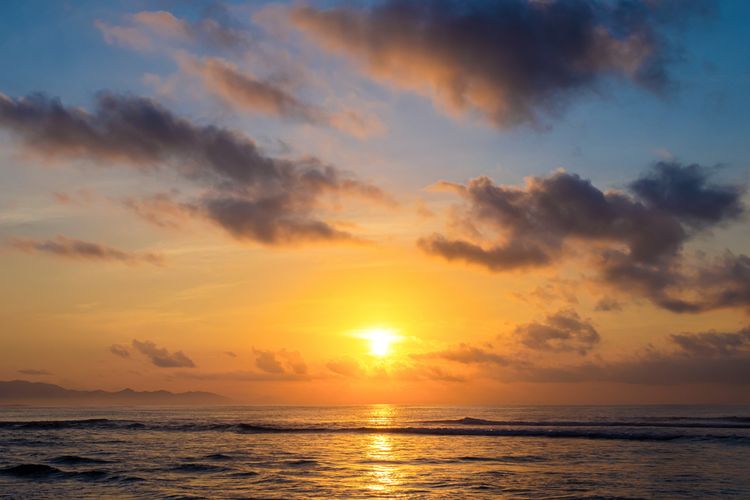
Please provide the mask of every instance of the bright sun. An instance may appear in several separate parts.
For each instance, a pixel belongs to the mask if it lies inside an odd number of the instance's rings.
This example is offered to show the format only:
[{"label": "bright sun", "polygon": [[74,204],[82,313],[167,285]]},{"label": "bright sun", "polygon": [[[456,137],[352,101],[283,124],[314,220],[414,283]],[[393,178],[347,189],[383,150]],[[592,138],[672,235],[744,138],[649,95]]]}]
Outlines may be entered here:
[{"label": "bright sun", "polygon": [[371,354],[380,357],[386,356],[390,352],[391,346],[398,339],[393,330],[386,328],[372,328],[361,331],[361,337],[369,341]]}]

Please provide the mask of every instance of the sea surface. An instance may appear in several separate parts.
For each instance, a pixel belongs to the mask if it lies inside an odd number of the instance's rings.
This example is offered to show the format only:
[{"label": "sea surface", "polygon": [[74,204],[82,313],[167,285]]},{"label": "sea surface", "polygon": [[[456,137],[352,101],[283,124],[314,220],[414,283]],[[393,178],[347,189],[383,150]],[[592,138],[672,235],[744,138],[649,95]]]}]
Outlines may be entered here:
[{"label": "sea surface", "polygon": [[636,407],[418,407],[379,405],[350,407],[62,408],[0,407],[0,498],[41,498],[503,498],[750,498],[750,407],[640,406]]}]

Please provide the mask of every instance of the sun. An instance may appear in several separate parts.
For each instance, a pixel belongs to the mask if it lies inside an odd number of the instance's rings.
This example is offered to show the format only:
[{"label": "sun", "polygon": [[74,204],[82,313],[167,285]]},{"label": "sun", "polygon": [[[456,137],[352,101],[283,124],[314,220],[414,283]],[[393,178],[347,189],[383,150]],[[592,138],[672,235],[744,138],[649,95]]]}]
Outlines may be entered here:
[{"label": "sun", "polygon": [[370,346],[370,353],[375,356],[384,357],[390,353],[392,344],[398,340],[399,338],[392,329],[379,327],[362,330],[360,336],[369,342]]}]

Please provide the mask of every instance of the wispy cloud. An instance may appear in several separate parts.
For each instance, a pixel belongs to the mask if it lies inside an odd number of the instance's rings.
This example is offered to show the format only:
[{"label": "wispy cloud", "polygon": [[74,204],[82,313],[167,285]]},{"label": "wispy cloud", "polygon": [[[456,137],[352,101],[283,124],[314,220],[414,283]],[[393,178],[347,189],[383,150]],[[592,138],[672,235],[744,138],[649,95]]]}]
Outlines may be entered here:
[{"label": "wispy cloud", "polygon": [[503,366],[508,366],[514,363],[513,357],[499,354],[491,350],[491,346],[481,347],[463,343],[456,347],[440,351],[418,354],[411,356],[416,359],[441,359],[463,364],[482,364],[486,363]]},{"label": "wispy cloud", "polygon": [[124,24],[111,24],[98,19],[95,24],[107,43],[121,45],[137,50],[150,50],[158,47],[166,41],[181,44],[199,44],[217,48],[248,48],[252,42],[250,33],[234,25],[231,18],[224,9],[214,9],[203,17],[195,21],[182,19],[167,11],[142,11],[126,16]]},{"label": "wispy cloud", "polygon": [[52,373],[46,370],[40,369],[21,369],[17,371],[22,374],[34,376],[47,376],[52,375]]},{"label": "wispy cloud", "polygon": [[50,240],[39,240],[15,237],[8,240],[8,244],[14,248],[27,253],[37,253],[50,255],[58,257],[80,260],[100,261],[104,262],[109,261],[119,262],[130,265],[145,263],[161,266],[165,261],[161,254],[149,252],[141,253],[125,251],[110,247],[101,244],[68,238],[64,236],[58,236]]},{"label": "wispy cloud", "polygon": [[284,81],[260,78],[246,71],[240,70],[236,65],[219,58],[208,58],[200,59],[183,54],[178,59],[182,68],[187,74],[197,76],[207,90],[234,108],[243,110],[316,125],[327,126],[357,137],[364,138],[382,131],[384,126],[375,118],[361,115],[358,111],[351,109],[334,110],[306,102],[296,96]]}]

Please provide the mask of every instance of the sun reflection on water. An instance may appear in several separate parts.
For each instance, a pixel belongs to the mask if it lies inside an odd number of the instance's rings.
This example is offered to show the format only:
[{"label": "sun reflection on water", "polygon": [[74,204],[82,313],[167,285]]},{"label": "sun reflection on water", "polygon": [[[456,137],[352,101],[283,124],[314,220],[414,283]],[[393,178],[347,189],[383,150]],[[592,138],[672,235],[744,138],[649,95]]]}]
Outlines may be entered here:
[{"label": "sun reflection on water", "polygon": [[[387,493],[395,490],[399,483],[399,472],[397,463],[398,457],[394,447],[393,438],[387,434],[374,434],[368,436],[369,440],[367,444],[366,453],[368,463],[372,464],[369,471],[367,489],[381,493]],[[371,425],[377,427],[386,427],[391,425],[395,414],[395,407],[388,405],[377,405],[372,407],[368,420]]]},{"label": "sun reflection on water", "polygon": [[386,404],[379,404],[371,406],[369,415],[367,418],[368,424],[372,426],[385,427],[392,425],[396,413],[396,409],[394,406]]}]

